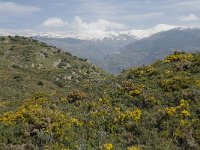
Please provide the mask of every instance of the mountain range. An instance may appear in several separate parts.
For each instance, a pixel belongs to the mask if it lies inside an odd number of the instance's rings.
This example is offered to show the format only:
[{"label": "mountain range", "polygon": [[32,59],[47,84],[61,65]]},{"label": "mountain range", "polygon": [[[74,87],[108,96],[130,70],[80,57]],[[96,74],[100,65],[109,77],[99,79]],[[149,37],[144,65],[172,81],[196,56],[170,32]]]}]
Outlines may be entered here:
[{"label": "mountain range", "polygon": [[200,29],[198,28],[179,26],[163,24],[160,24],[155,27],[143,30],[131,30],[118,32],[110,31],[99,31],[91,32],[93,31],[67,32],[36,32],[28,30],[6,30],[0,31],[0,35],[22,35],[27,36],[32,38],[46,43],[50,45],[55,46],[62,49],[67,52],[70,52],[71,54],[87,60],[93,63],[107,71],[116,74],[121,72],[122,70],[127,69],[132,66],[140,66],[144,64],[152,63],[156,60],[161,59],[168,55],[174,51],[184,51],[188,52],[195,51],[199,51],[200,35]]},{"label": "mountain range", "polygon": [[98,40],[106,40],[110,39],[115,40],[126,40],[130,38],[140,39],[151,36],[152,35],[159,32],[166,31],[176,28],[185,29],[189,28],[188,27],[184,27],[171,25],[163,24],[159,24],[151,28],[142,30],[140,29],[134,29],[126,31],[117,31],[119,32],[113,31],[89,31],[71,32],[57,32],[53,33],[49,32],[45,33],[34,33],[34,36],[38,37],[55,38],[71,38],[83,40],[97,41]]},{"label": "mountain range", "polygon": [[64,32],[66,31],[59,32],[61,31],[53,32],[38,32],[28,29],[19,30],[11,29],[0,29],[0,35],[2,36],[6,36],[10,35],[14,36],[17,35],[29,37],[34,37],[34,36],[38,37],[53,38],[71,38],[83,40],[93,40],[91,41],[102,40],[110,39],[117,40],[126,40],[131,37],[136,39],[140,39],[142,38],[151,36],[153,34],[160,32],[165,31],[176,28],[181,28],[183,29],[188,28],[190,27],[179,26],[163,24],[159,24],[149,29],[134,29],[122,31],[117,31],[119,32],[113,31],[104,31],[100,30],[90,31],[91,30],[83,31],[78,31]]},{"label": "mountain range", "polygon": [[199,51],[200,35],[200,28],[181,27],[161,24],[153,28],[145,30],[132,30],[128,32],[118,33],[113,34],[109,33],[109,35],[99,39],[92,38],[92,39],[85,38],[71,37],[67,37],[68,35],[61,37],[53,35],[46,34],[38,35],[34,36],[33,38],[58,47],[63,49],[79,57],[84,58],[100,67],[109,72],[116,74],[132,66],[140,66],[144,64],[152,63],[156,60],[161,59],[168,55],[174,51],[184,51],[188,52],[195,51]]}]

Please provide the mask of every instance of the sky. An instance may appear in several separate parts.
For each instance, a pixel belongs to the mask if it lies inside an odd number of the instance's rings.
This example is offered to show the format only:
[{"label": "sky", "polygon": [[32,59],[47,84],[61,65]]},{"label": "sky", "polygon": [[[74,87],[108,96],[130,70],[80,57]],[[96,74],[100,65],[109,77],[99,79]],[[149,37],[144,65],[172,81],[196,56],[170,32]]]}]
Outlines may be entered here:
[{"label": "sky", "polygon": [[22,30],[43,32],[56,31],[79,31],[83,30],[88,31],[88,30],[95,31],[101,30],[106,31],[120,31],[134,29],[145,29],[150,28],[159,24],[167,24],[172,25],[185,26],[200,27],[200,0],[9,0],[0,0],[0,30]]}]

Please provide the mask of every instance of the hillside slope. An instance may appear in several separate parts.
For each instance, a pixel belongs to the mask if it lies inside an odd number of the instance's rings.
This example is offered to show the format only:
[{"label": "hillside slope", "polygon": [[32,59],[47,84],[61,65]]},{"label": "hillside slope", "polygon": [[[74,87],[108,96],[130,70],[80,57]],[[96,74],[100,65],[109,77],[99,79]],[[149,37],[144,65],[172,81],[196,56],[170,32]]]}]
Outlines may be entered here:
[{"label": "hillside slope", "polygon": [[72,90],[76,90],[85,88],[88,82],[95,83],[99,82],[109,75],[94,65],[88,63],[84,60],[73,56],[69,53],[63,51],[54,47],[48,46],[44,43],[41,43],[31,39],[19,37],[0,37],[0,76],[1,74],[0,83],[0,99],[6,100],[7,99],[23,99],[28,97],[32,94],[40,92],[47,93],[54,95],[64,94]]},{"label": "hillside slope", "polygon": [[[33,45],[44,44],[16,37],[16,47],[21,46],[22,51],[18,50],[15,56],[22,56],[24,57],[11,57],[14,59],[7,59],[9,50],[4,50],[1,54],[4,62],[1,68],[3,77],[1,80],[1,90],[5,91],[0,94],[3,98],[9,98],[0,101],[0,147],[3,149],[62,149],[77,149],[122,150],[153,150],[151,149],[161,150],[164,148],[167,150],[198,149],[200,145],[200,59],[200,53],[194,53],[190,54],[181,52],[175,52],[164,59],[151,65],[128,69],[116,77],[110,76],[97,68],[93,68],[85,62],[73,57],[68,54],[64,54],[57,51],[51,55],[51,47],[40,47],[49,50],[48,58],[40,58],[33,62],[37,64],[43,63],[43,67],[47,66],[48,73],[45,74],[45,68],[33,68],[30,72],[30,66],[25,69],[21,69],[28,64],[32,65],[32,61],[23,64],[21,59],[28,57],[22,55],[24,51],[22,41]],[[84,68],[76,68],[76,62],[78,66],[83,64],[89,67],[86,71],[92,69],[88,75],[73,79],[69,82],[61,80],[64,84],[60,84],[53,85],[51,76],[68,74],[68,70],[63,70],[63,68],[54,68],[55,64],[52,61],[46,62],[49,57],[56,60],[63,57],[71,61],[72,68],[76,74]],[[46,94],[41,94],[32,95],[31,86],[35,92],[38,88],[42,92],[41,83],[38,86],[38,79],[42,80]],[[20,100],[15,96],[10,96],[16,90],[19,95],[21,94],[29,97],[24,100]],[[8,77],[16,73],[22,73],[23,70],[23,74],[16,74],[23,78],[15,77],[13,81]],[[16,63],[18,61],[21,68],[14,65],[11,69],[8,65],[12,62]],[[22,86],[29,85],[28,91],[22,89],[19,85]],[[11,40],[10,37],[3,40],[6,43]],[[28,81],[25,77],[24,74],[31,77]],[[35,49],[35,51],[40,54],[41,50]],[[4,86],[11,90],[3,90]],[[73,91],[76,87],[80,91]],[[22,71],[13,70],[13,67]],[[10,68],[7,73],[5,68]],[[41,74],[32,75],[38,72]],[[6,46],[5,43],[0,46]]]}]

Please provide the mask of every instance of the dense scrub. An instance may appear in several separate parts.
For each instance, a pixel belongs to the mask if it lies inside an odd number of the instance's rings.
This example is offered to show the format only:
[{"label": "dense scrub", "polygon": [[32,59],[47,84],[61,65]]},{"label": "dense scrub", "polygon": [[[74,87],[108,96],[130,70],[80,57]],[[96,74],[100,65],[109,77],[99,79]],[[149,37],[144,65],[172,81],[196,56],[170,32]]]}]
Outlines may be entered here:
[{"label": "dense scrub", "polygon": [[[1,94],[0,109],[0,148],[5,149],[85,149],[119,150],[123,149],[132,150],[148,150],[155,149],[159,150],[168,149],[174,150],[181,149],[198,149],[200,145],[200,53],[189,54],[182,52],[176,52],[163,59],[151,65],[134,68],[125,71],[116,77],[110,76],[97,69],[102,74],[91,75],[86,78],[79,78],[79,82],[72,80],[74,82],[65,82],[61,81],[57,82],[53,90],[57,94],[41,93],[33,94],[28,91],[25,99],[9,96],[8,91],[4,91],[5,93]],[[51,87],[44,87],[48,83],[41,76],[37,76],[37,80],[33,86],[52,91]],[[32,84],[31,79],[24,83],[25,77],[22,73],[20,77],[16,76],[13,80],[17,80],[12,85],[18,83],[25,87],[25,83]],[[60,75],[58,71],[61,65],[57,68],[51,69],[51,75]],[[4,76],[1,82],[8,83],[5,81],[6,77],[11,84],[9,76]],[[48,82],[52,81],[46,75]],[[62,71],[67,74],[67,70]],[[70,88],[64,84],[69,84]],[[4,67],[8,65],[5,62]],[[15,85],[12,90],[16,89]],[[87,65],[85,62],[79,61]],[[75,71],[82,70],[80,68]],[[27,67],[26,71],[30,70]],[[1,74],[4,75],[1,69]]]}]

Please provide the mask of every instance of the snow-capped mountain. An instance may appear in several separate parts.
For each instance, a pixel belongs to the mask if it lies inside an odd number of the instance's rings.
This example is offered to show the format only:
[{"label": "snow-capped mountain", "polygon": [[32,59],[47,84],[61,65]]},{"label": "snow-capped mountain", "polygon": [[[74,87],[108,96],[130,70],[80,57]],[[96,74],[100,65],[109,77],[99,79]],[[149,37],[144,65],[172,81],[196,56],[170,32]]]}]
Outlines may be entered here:
[{"label": "snow-capped mountain", "polygon": [[152,28],[141,30],[131,29],[133,30],[121,31],[117,32],[113,31],[95,30],[80,31],[74,32],[37,32],[30,30],[10,30],[8,29],[4,30],[0,30],[0,35],[18,35],[30,37],[37,37],[56,38],[71,38],[83,40],[106,40],[110,39],[113,40],[126,40],[132,38],[136,39],[140,39],[145,38],[157,33],[164,31],[166,31],[177,28],[186,28],[184,27],[177,26],[164,24],[159,24]]},{"label": "snow-capped mountain", "polygon": [[75,32],[63,32],[45,33],[40,33],[37,35],[36,35],[37,37],[56,38],[71,38],[85,40],[101,40],[108,39],[121,40],[125,40],[130,37],[132,38],[139,39],[145,38],[157,33],[164,31],[167,31],[176,28],[183,28],[183,27],[171,25],[164,24],[160,24],[152,28],[143,30],[138,30],[132,29],[132,30],[116,32],[112,31],[103,31],[99,30],[95,31],[91,31]]},{"label": "snow-capped mountain", "polygon": [[127,34],[133,36],[133,35],[139,39],[140,39],[144,38],[149,37],[154,34],[161,32],[166,31],[177,28],[185,28],[183,27],[177,26],[164,24],[160,24],[152,28],[143,30],[132,30],[127,32]]}]

